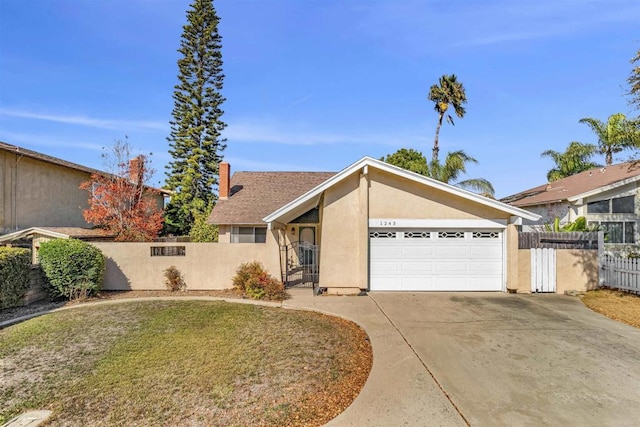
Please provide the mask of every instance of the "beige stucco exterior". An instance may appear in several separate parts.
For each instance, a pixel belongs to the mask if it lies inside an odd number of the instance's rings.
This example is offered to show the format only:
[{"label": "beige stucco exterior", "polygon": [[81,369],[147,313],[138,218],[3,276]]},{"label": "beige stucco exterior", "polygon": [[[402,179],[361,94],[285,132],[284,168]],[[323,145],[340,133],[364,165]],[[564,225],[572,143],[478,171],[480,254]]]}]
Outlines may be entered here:
[{"label": "beige stucco exterior", "polygon": [[[599,285],[598,278],[599,266],[597,250],[556,249],[556,293],[562,294],[566,291],[584,291],[596,289]],[[517,284],[514,288],[519,293],[531,293],[531,249],[521,249],[517,251],[518,267]]]},{"label": "beige stucco exterior", "polygon": [[371,168],[370,173],[370,203],[369,214],[370,218],[397,218],[410,219],[414,218],[427,219],[482,219],[486,218],[499,219],[508,219],[510,215],[504,212],[445,192],[389,173]]},{"label": "beige stucco exterior", "polygon": [[34,226],[56,226],[89,227],[82,215],[82,211],[88,207],[88,192],[79,189],[80,184],[88,180],[91,175],[85,172],[0,150],[0,234]]},{"label": "beige stucco exterior", "polygon": [[[355,293],[368,288],[368,225],[369,219],[384,218],[409,219],[460,220],[495,219],[509,221],[511,216],[507,213],[478,203],[381,170],[370,168],[366,173],[361,170],[325,191],[322,207],[321,225],[322,231],[320,266],[320,287],[327,288],[329,293]],[[513,225],[509,225],[506,230],[507,248],[507,288],[510,281],[517,280],[517,258],[509,256],[509,251],[517,250],[517,228]]]},{"label": "beige stucco exterior", "polygon": [[569,290],[583,291],[592,290],[598,288],[598,274],[599,266],[597,250],[564,250],[560,249],[556,251],[556,277],[557,283],[556,288],[556,292],[561,294]]},{"label": "beige stucco exterior", "polygon": [[[362,274],[362,263],[367,261],[367,233],[363,231],[363,222],[366,227],[366,200],[367,194],[366,177],[361,177],[356,173],[348,177],[325,192],[322,205],[321,218],[322,236],[320,258],[320,287],[326,287],[333,293],[356,293],[360,290],[367,287],[366,280],[367,276]],[[361,179],[366,182],[361,185]]]},{"label": "beige stucco exterior", "polygon": [[[189,290],[227,289],[232,287],[232,279],[238,266],[242,263],[260,261],[270,273],[279,279],[279,249],[274,236],[270,231],[266,243],[262,244],[241,243],[237,244],[203,243],[132,243],[110,242],[90,242],[100,249],[106,258],[106,268],[104,290],[165,290],[163,271],[173,265],[182,273]],[[160,246],[185,246],[185,256],[151,256],[151,248]]]}]

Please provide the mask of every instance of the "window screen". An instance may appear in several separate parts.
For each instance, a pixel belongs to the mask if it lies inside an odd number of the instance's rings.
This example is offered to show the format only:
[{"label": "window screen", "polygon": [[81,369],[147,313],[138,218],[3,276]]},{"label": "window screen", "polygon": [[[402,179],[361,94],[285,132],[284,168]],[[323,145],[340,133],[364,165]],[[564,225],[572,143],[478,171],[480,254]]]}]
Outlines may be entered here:
[{"label": "window screen", "polygon": [[616,198],[612,199],[612,213],[634,213],[634,196],[628,196],[626,197]]},{"label": "window screen", "polygon": [[609,204],[610,200],[608,199],[606,200],[599,201],[595,202],[592,202],[588,203],[587,208],[587,212],[590,213],[610,213],[609,206]]}]

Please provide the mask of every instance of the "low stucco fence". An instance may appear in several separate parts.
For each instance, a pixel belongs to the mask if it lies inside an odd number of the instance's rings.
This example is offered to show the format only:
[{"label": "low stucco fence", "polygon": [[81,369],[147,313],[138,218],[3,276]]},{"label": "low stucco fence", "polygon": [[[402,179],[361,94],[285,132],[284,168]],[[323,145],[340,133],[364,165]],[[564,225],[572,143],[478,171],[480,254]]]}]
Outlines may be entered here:
[{"label": "low stucco fence", "polygon": [[[555,253],[555,273],[556,287],[555,292],[563,294],[566,291],[584,291],[596,289],[599,285],[599,255],[598,250],[578,249],[554,249]],[[531,262],[531,253],[532,249],[518,249],[518,292],[531,292],[532,269]]]},{"label": "low stucco fence", "polygon": [[106,258],[106,270],[103,290],[166,290],[164,272],[167,267],[174,266],[181,272],[189,290],[204,290],[227,289],[232,287],[231,281],[238,266],[245,262],[260,261],[270,273],[277,277],[280,273],[280,264],[278,248],[267,244],[181,243],[157,243],[90,242],[91,244],[100,249]]}]

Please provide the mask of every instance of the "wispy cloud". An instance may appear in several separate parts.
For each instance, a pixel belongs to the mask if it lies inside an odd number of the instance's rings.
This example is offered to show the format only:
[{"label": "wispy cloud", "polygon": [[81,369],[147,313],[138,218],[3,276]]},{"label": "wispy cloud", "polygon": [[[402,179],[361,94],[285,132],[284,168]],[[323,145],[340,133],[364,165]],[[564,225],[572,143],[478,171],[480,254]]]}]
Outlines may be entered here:
[{"label": "wispy cloud", "polygon": [[489,0],[485,1],[461,0],[456,2],[408,0],[402,2],[384,0],[366,3],[358,8],[360,22],[354,28],[359,32],[374,38],[395,51],[401,50],[403,54],[423,54],[455,47],[470,47],[496,45],[521,41],[570,36],[602,30],[617,24],[634,23],[640,15],[640,3],[636,0],[582,0],[578,1],[526,0]]},{"label": "wispy cloud", "polygon": [[48,135],[11,132],[0,129],[0,141],[16,145],[26,145],[44,147],[60,147],[79,148],[94,151],[102,151],[104,145],[86,141],[81,141],[65,139],[52,138]]},{"label": "wispy cloud", "polygon": [[168,128],[168,123],[158,121],[144,120],[108,119],[95,118],[79,115],[63,115],[20,110],[4,109],[0,109],[0,116],[4,117],[45,121],[57,123],[112,130],[129,131],[135,130],[148,131],[166,131]]},{"label": "wispy cloud", "polygon": [[302,130],[292,128],[284,129],[277,124],[269,124],[248,121],[229,124],[223,135],[232,143],[263,143],[306,146],[315,145],[349,144],[358,145],[373,145],[396,146],[417,141],[425,141],[425,136],[418,133],[412,134],[405,132],[395,132],[384,134],[379,133],[373,134],[350,133],[346,132],[334,133],[306,129]]},{"label": "wispy cloud", "polygon": [[272,162],[257,161],[241,157],[225,157],[225,160],[231,164],[234,170],[250,170],[273,171],[314,171],[315,169],[310,165],[278,163]]},{"label": "wispy cloud", "polygon": [[301,104],[305,102],[311,98],[311,95],[307,95],[303,97],[299,99],[298,99],[290,104],[290,108],[291,107]]}]

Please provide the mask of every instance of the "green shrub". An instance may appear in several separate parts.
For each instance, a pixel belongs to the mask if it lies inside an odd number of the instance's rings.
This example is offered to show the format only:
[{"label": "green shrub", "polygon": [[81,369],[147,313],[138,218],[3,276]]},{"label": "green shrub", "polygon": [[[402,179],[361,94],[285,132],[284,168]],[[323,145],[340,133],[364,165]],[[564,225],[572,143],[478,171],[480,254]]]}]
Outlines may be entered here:
[{"label": "green shrub", "polygon": [[286,299],[287,295],[282,283],[267,272],[260,262],[253,262],[241,264],[236,271],[236,274],[232,280],[234,288],[240,290],[247,296],[254,299],[281,300]]},{"label": "green shrub", "polygon": [[31,251],[27,249],[7,247],[0,247],[0,308],[4,308],[13,307],[21,304],[30,284]]},{"label": "green shrub", "polygon": [[184,280],[180,271],[174,266],[171,266],[164,270],[165,282],[166,286],[168,290],[173,292],[187,289],[186,288],[186,284]]},{"label": "green shrub", "polygon": [[86,298],[98,292],[101,288],[103,280],[105,264],[104,257],[99,249],[85,242],[74,239],[55,239],[50,241],[42,243],[38,253],[42,269],[49,283],[49,289],[53,296],[60,296],[71,299],[81,299]]}]

